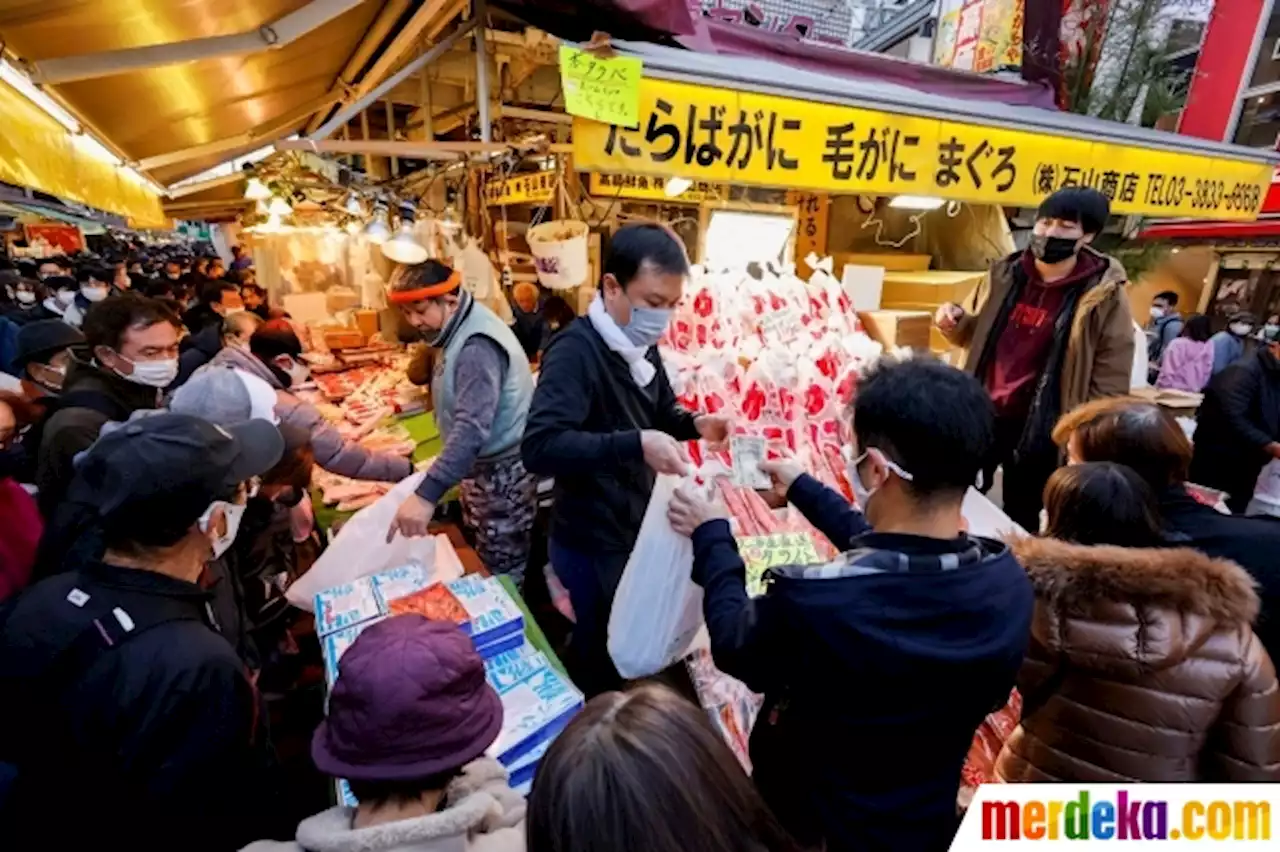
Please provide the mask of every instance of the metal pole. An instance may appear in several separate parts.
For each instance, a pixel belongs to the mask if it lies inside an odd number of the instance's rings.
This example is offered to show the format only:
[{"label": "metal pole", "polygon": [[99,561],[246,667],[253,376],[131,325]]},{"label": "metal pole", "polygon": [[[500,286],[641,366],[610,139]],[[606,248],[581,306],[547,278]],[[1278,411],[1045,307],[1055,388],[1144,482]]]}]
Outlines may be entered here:
[{"label": "metal pole", "polygon": [[[385,107],[385,115],[387,127],[387,137],[389,141],[395,141],[395,118],[394,107],[391,100],[384,101]],[[390,160],[391,177],[399,177],[399,159],[393,155]]]},{"label": "metal pole", "polygon": [[476,102],[478,107],[480,130],[480,141],[487,142],[491,141],[489,78],[489,74],[485,28],[487,13],[485,0],[473,0],[473,22],[478,23],[478,27],[475,31],[477,74]]},{"label": "metal pole", "polygon": [[327,139],[338,127],[406,79],[448,51],[475,27],[476,22],[472,20],[464,23],[450,35],[435,44],[430,50],[408,63],[399,72],[389,77],[362,97],[340,111],[308,138],[315,140]]}]

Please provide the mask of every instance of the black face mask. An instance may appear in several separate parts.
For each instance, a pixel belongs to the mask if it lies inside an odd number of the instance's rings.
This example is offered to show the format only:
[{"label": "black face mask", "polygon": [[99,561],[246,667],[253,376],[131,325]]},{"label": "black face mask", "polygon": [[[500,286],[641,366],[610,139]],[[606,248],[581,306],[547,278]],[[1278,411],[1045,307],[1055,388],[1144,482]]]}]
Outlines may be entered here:
[{"label": "black face mask", "polygon": [[1049,237],[1036,235],[1031,238],[1030,248],[1034,257],[1046,263],[1053,264],[1061,262],[1075,255],[1078,251],[1076,239],[1061,237]]}]

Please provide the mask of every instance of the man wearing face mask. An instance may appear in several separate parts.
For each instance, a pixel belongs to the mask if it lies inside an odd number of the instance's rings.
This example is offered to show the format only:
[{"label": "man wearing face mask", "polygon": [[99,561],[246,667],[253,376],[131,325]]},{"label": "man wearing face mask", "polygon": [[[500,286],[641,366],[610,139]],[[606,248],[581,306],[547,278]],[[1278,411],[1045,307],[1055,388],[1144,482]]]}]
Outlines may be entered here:
[{"label": "man wearing face mask", "polygon": [[210,280],[201,284],[198,292],[199,303],[183,314],[183,322],[193,339],[208,327],[220,327],[223,320],[228,314],[236,310],[242,310],[243,306],[238,289],[233,283],[221,280]]},{"label": "man wearing face mask", "polygon": [[76,280],[68,276],[54,276],[42,279],[47,294],[42,304],[49,313],[65,322],[68,309],[73,305],[79,292],[79,286]]},{"label": "man wearing face mask", "polygon": [[56,408],[44,422],[36,476],[42,512],[49,518],[62,498],[71,479],[75,456],[93,444],[107,420],[126,421],[135,410],[158,408],[161,390],[172,382],[178,370],[178,319],[161,303],[132,293],[96,304],[86,316],[83,329],[90,360],[71,360]]},{"label": "man wearing face mask", "polygon": [[110,281],[115,276],[112,270],[89,267],[81,270],[78,275],[79,285],[78,291],[63,316],[64,321],[78,328],[82,326],[85,315],[91,306],[105,300],[110,294]]},{"label": "man wearing face mask", "polygon": [[18,278],[8,284],[9,295],[12,300],[12,307],[4,314],[8,319],[20,326],[43,320],[60,319],[59,315],[49,310],[43,303],[47,296],[47,292],[41,282],[32,279]]},{"label": "man wearing face mask", "polygon": [[[7,842],[15,848],[73,848],[103,844],[134,848],[235,849],[264,834],[274,836],[272,817],[277,805],[257,693],[213,616],[208,596],[198,582],[207,562],[230,548],[256,478],[269,470],[281,456],[284,442],[275,426],[259,420],[222,428],[186,415],[162,414],[132,422],[102,437],[77,467],[77,487],[86,491],[105,535],[105,554],[28,588],[0,617],[0,688],[5,696],[0,715],[0,759],[16,770],[16,780],[0,801]],[[46,804],[71,792],[77,800],[75,819],[49,820]]]},{"label": "man wearing face mask", "polygon": [[606,648],[608,617],[620,577],[637,537],[657,474],[684,474],[688,465],[680,442],[702,438],[716,444],[728,439],[729,423],[722,417],[693,414],[678,405],[656,346],[683,294],[689,263],[683,244],[671,229],[658,224],[626,225],[612,237],[598,293],[585,318],[575,321],[553,339],[546,350],[523,443],[524,463],[533,473],[555,477],[549,548],[553,570],[570,594],[576,619],[568,659],[574,681],[589,696],[622,686]]},{"label": "man wearing face mask", "polygon": [[229,368],[240,370],[262,379],[276,391],[276,414],[282,423],[309,433],[317,464],[325,470],[356,479],[396,482],[413,473],[411,460],[400,456],[372,452],[355,441],[348,441],[327,421],[316,407],[290,391],[309,379],[309,370],[301,360],[302,345],[287,320],[273,320],[258,327],[249,338],[248,350],[235,346],[224,346],[204,369]]},{"label": "man wearing face mask", "polygon": [[25,395],[32,400],[60,395],[69,366],[74,358],[72,348],[84,346],[85,338],[81,332],[56,319],[47,319],[26,324],[18,332],[15,364],[20,371]]},{"label": "man wearing face mask", "polygon": [[434,260],[401,269],[392,283],[389,301],[400,309],[404,318],[437,353],[431,385],[433,411],[444,445],[415,493],[404,500],[387,533],[388,542],[397,534],[413,537],[425,536],[436,507],[449,490],[460,484],[466,522],[476,533],[476,553],[491,573],[509,575],[518,584],[522,583],[529,553],[536,510],[536,482],[519,456],[534,383],[527,358],[515,334],[496,314],[461,288],[462,274]]},{"label": "man wearing face mask", "polygon": [[934,360],[913,359],[900,362],[884,359],[859,381],[852,417],[849,475],[862,512],[789,459],[762,463],[773,480],[772,505],[792,504],[843,553],[828,565],[775,567],[763,597],[748,598],[744,567],[723,506],[677,490],[668,517],[675,532],[693,537],[692,579],[704,589],[703,607],[715,665],[765,697],[750,743],[754,780],[770,809],[802,847],[842,852],[943,852],[957,829],[955,804],[960,775],[978,723],[1010,696],[1027,645],[1034,602],[1029,578],[1003,542],[967,536],[961,505],[994,442],[994,409],[984,388],[972,377]]},{"label": "man wearing face mask", "polygon": [[1024,529],[1037,529],[1044,485],[1060,460],[1050,432],[1060,415],[1090,400],[1129,393],[1134,365],[1134,327],[1125,290],[1127,276],[1120,262],[1089,247],[1110,216],[1107,198],[1092,188],[1072,187],[1054,192],[1040,205],[1029,248],[997,261],[964,305],[943,304],[934,321],[950,343],[967,349],[963,368],[978,378],[990,394],[997,414],[994,452],[984,470],[984,487],[990,487],[997,466],[1003,468],[1004,509]]},{"label": "man wearing face mask", "polygon": [[1150,312],[1150,320],[1146,328],[1148,359],[1150,366],[1150,381],[1154,382],[1165,350],[1170,343],[1181,335],[1184,326],[1183,319],[1176,309],[1179,300],[1178,293],[1171,291],[1164,291],[1154,296]]},{"label": "man wearing face mask", "polygon": [[1227,328],[1214,334],[1209,340],[1213,347],[1214,356],[1212,375],[1216,376],[1229,366],[1243,358],[1246,352],[1246,341],[1258,326],[1257,318],[1249,312],[1238,312],[1229,318]]},{"label": "man wearing face mask", "polygon": [[37,270],[37,274],[40,280],[45,281],[51,278],[69,275],[71,268],[65,257],[51,257],[40,260]]}]

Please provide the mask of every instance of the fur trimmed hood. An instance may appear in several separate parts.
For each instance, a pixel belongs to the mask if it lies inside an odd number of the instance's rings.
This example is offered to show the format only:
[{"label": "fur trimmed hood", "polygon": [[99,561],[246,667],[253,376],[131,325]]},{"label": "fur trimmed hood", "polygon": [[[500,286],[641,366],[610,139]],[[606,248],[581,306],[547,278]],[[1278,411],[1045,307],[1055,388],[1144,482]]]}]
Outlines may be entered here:
[{"label": "fur trimmed hood", "polygon": [[[1033,629],[1040,641],[1080,662],[1104,665],[1109,657],[1157,668],[1175,664],[1204,643],[1216,631],[1250,626],[1258,615],[1260,605],[1253,578],[1234,562],[1209,557],[1193,549],[1140,549],[1105,546],[1084,546],[1043,538],[1025,538],[1012,542],[1013,552],[1030,577],[1037,597],[1037,613]],[[1082,629],[1071,629],[1076,621]]]}]

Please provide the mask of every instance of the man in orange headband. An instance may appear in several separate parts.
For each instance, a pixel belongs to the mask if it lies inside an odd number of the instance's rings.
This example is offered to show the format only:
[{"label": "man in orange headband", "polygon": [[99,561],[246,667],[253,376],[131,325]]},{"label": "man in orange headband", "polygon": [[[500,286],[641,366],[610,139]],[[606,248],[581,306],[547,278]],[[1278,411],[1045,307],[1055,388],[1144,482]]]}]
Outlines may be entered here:
[{"label": "man in orange headband", "polygon": [[398,533],[410,537],[426,536],[436,505],[451,488],[460,484],[467,523],[474,528],[478,556],[493,574],[509,574],[520,584],[528,557],[536,506],[536,481],[525,469],[519,451],[534,386],[525,351],[504,321],[462,289],[460,273],[434,260],[401,269],[393,281],[388,297],[425,341],[438,350],[430,389],[435,416],[445,445],[416,492],[403,502],[388,532],[388,542]]}]

